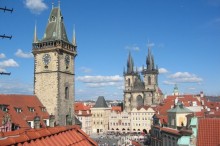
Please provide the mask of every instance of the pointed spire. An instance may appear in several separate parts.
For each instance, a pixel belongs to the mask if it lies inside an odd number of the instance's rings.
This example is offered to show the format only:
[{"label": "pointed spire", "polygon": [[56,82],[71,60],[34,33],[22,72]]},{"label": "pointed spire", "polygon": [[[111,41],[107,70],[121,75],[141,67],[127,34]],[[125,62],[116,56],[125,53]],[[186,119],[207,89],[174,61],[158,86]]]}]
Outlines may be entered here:
[{"label": "pointed spire", "polygon": [[52,10],[54,7],[54,2],[52,0]]},{"label": "pointed spire", "polygon": [[132,57],[130,52],[129,50],[129,54],[127,64],[127,73],[133,73],[134,71],[133,66],[134,68],[134,65]]},{"label": "pointed spire", "polygon": [[152,55],[151,57],[151,51],[149,47],[148,49],[148,54],[146,63],[147,65],[147,69],[150,69],[151,71],[152,67],[152,57],[151,59]]},{"label": "pointed spire", "polygon": [[37,27],[35,22],[34,36],[33,43],[37,43],[38,42],[37,33]]},{"label": "pointed spire", "polygon": [[74,25],[73,32],[72,43],[75,47],[76,45],[77,47],[76,40],[75,27]]},{"label": "pointed spire", "polygon": [[61,17],[60,12],[61,14],[60,9],[60,1],[58,1],[58,6],[57,19],[57,29],[56,27],[57,31],[56,29],[57,34],[57,38],[60,39],[62,38],[61,33],[61,28],[62,30],[61,25]]}]

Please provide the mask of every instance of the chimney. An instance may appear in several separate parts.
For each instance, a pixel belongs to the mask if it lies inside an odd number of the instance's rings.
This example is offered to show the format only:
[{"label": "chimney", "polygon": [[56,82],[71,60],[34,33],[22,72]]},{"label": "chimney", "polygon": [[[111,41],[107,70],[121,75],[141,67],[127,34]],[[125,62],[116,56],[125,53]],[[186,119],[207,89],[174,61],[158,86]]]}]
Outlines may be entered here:
[{"label": "chimney", "polygon": [[40,127],[40,118],[37,114],[34,118],[34,127],[35,129],[39,129]]},{"label": "chimney", "polygon": [[49,117],[49,127],[54,127],[55,126],[54,122],[55,124],[55,116],[51,114]]}]

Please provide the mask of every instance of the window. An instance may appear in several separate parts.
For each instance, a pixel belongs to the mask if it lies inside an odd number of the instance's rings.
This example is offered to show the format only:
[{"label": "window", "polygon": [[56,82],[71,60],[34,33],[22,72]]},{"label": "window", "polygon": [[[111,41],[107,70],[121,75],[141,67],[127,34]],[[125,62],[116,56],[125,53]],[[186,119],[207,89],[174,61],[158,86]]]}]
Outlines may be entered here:
[{"label": "window", "polygon": [[130,79],[128,79],[128,86],[130,86]]},{"label": "window", "polygon": [[35,111],[33,107],[28,107],[28,108],[30,112],[34,112]]},{"label": "window", "polygon": [[69,99],[69,88],[67,87],[65,87],[65,99]]},{"label": "window", "polygon": [[151,78],[152,77],[148,76],[148,85],[151,85]]},{"label": "window", "polygon": [[21,111],[21,108],[19,108],[15,107],[15,111],[18,113],[21,113],[22,109]]}]

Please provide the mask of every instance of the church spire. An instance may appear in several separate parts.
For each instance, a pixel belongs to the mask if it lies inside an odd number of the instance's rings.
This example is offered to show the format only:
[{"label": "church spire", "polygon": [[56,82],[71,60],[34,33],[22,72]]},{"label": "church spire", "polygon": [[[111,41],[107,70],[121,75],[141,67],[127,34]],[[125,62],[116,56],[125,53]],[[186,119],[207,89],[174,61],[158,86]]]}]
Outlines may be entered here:
[{"label": "church spire", "polygon": [[129,50],[129,54],[127,64],[127,73],[133,73],[134,71],[133,66],[134,68],[134,63],[130,52]]},{"label": "church spire", "polygon": [[66,32],[65,27],[63,20],[63,18],[60,7],[60,1],[58,1],[58,6],[56,7],[54,7],[52,3],[52,9],[49,17],[48,22],[45,33],[44,34],[44,38],[43,36],[42,42],[48,41],[61,40],[65,41],[66,42],[71,43],[68,40]]},{"label": "church spire", "polygon": [[147,69],[150,69],[151,71],[152,67],[152,57],[150,47],[148,49],[148,54],[146,62],[147,66]]},{"label": "church spire", "polygon": [[37,43],[38,42],[37,33],[37,27],[35,22],[34,35],[33,43]]}]

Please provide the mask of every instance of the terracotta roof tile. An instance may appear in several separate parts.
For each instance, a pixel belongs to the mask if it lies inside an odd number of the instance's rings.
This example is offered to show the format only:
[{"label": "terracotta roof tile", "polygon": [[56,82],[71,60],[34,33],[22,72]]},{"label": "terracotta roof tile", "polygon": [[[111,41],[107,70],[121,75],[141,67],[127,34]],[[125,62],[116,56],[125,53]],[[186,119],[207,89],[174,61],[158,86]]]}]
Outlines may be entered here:
[{"label": "terracotta roof tile", "polygon": [[[42,111],[43,105],[36,96],[32,95],[24,95],[4,94],[0,94],[0,105],[4,105],[2,104],[9,105],[7,106],[8,110],[9,115],[10,113],[12,123],[19,126],[21,128],[28,128],[29,126],[27,123],[27,121],[33,121],[33,120],[36,115],[36,114],[41,117],[41,124],[42,126],[46,126],[43,121],[43,119],[49,119],[49,115],[48,112],[46,112]],[[15,108],[21,108],[21,112],[16,112]],[[30,107],[34,108],[34,112],[29,111],[29,107]],[[2,112],[0,112],[0,120],[2,120]],[[0,121],[0,126],[2,126],[2,124]]]},{"label": "terracotta roof tile", "polygon": [[9,133],[10,132],[1,132],[0,143],[0,145],[9,145],[28,146],[43,146],[47,145],[60,146],[64,146],[71,145],[76,146],[80,145],[85,146],[97,146],[97,143],[86,135],[80,128],[80,127],[75,125],[73,126],[62,126],[56,127],[50,128],[52,127],[37,129],[33,129],[13,131]]},{"label": "terracotta roof tile", "polygon": [[220,145],[220,119],[216,118],[206,118],[204,119],[199,119],[198,132],[197,142],[197,146],[215,146]]}]

